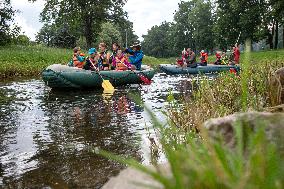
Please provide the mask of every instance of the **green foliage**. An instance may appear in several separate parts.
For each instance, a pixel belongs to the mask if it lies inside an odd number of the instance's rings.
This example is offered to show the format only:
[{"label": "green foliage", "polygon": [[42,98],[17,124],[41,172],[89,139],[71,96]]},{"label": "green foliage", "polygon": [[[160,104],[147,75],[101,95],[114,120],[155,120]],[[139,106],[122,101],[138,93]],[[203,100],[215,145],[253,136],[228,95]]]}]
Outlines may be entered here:
[{"label": "green foliage", "polygon": [[69,27],[68,24],[59,25],[53,24],[52,25],[44,24],[44,25],[37,34],[36,39],[37,42],[41,44],[43,44],[47,46],[50,46],[62,48],[74,48],[76,45],[76,36],[72,34],[72,32]]},{"label": "green foliage", "polygon": [[11,5],[10,0],[4,0],[0,2],[0,37],[0,46],[6,45],[11,43],[13,38],[17,36],[19,33],[20,28],[15,25],[13,25],[13,17],[15,13],[15,9],[14,11]]},{"label": "green foliage", "polygon": [[[135,34],[134,33],[133,27],[133,23],[128,20],[125,18],[120,18],[120,19],[113,23],[117,28],[119,31],[122,38],[122,43],[120,45],[121,47],[125,47],[134,44],[134,43],[139,41],[138,38],[139,37]],[[126,46],[126,42],[127,40],[127,44]]]},{"label": "green foliage", "polygon": [[40,46],[13,46],[7,47],[0,47],[0,55],[1,53],[0,60],[1,64],[0,69],[0,78],[6,78],[24,76],[38,76],[44,68],[45,68],[49,65],[54,64],[66,64],[71,59],[72,55],[72,50],[55,48],[48,48]]},{"label": "green foliage", "polygon": [[211,10],[211,6],[210,1],[198,0],[186,2],[182,1],[179,5],[179,11],[175,15],[174,19],[176,23],[174,30],[174,36],[176,36],[175,50],[180,52],[184,48],[190,47],[194,50],[209,49],[213,49],[213,37],[212,33],[213,25],[213,16]]},{"label": "green foliage", "polygon": [[26,46],[30,44],[30,40],[29,37],[23,34],[20,35],[13,39],[13,43],[19,45],[26,45]]},{"label": "green foliage", "polygon": [[[101,31],[98,36],[97,41],[98,43],[103,42],[105,43],[111,48],[112,43],[117,42],[119,44],[123,43],[122,42],[122,38],[120,33],[116,27],[112,23],[108,22],[104,23],[103,23],[101,27]],[[98,46],[97,44],[96,46]]]},{"label": "green foliage", "polygon": [[147,35],[143,35],[144,40],[142,44],[143,48],[145,54],[159,58],[162,58],[175,56],[175,54],[173,50],[171,38],[172,38],[171,33],[171,23],[165,22],[164,22],[159,26],[154,26],[149,30]]},{"label": "green foliage", "polygon": [[[84,36],[86,40],[87,47],[91,47],[95,41],[97,35],[101,30],[101,24],[109,20],[115,21],[124,16],[124,13],[121,7],[125,4],[124,0],[106,0],[102,1],[96,0],[64,0],[60,1],[54,0],[45,0],[45,6],[41,14],[41,18],[42,22],[49,23],[54,23],[58,26],[62,26],[66,23],[70,28],[71,34],[79,38],[79,36]],[[37,0],[30,0],[33,1]]]},{"label": "green foliage", "polygon": [[222,47],[226,47],[235,44],[237,40],[238,36],[241,30],[242,34],[239,42],[244,42],[245,38],[249,38],[257,41],[255,33],[259,31],[261,23],[262,23],[263,15],[266,10],[266,6],[265,1],[261,0],[262,1],[250,1],[242,0],[244,1],[229,0],[231,1],[223,0],[218,0],[217,15],[217,23],[215,27],[216,31],[219,35],[217,35],[219,43]]}]

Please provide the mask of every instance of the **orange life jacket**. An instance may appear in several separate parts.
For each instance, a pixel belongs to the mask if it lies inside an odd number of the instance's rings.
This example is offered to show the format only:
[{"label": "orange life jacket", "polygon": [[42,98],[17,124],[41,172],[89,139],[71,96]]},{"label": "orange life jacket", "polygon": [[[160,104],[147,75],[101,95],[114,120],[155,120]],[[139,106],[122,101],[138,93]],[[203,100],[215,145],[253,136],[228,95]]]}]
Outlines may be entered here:
[{"label": "orange life jacket", "polygon": [[128,70],[128,67],[124,64],[125,60],[124,56],[122,59],[120,59],[117,57],[115,57],[116,61],[116,69],[119,70]]},{"label": "orange life jacket", "polygon": [[75,53],[73,56],[73,64],[74,66],[79,68],[83,68],[84,64],[84,60],[83,62],[81,62],[77,59],[77,55]]}]

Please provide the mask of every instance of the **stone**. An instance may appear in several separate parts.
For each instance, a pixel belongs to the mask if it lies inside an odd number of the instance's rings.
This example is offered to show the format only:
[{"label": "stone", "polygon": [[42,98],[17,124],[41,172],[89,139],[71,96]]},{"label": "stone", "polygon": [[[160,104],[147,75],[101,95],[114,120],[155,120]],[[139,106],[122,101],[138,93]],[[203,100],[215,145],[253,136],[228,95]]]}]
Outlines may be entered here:
[{"label": "stone", "polygon": [[[110,178],[110,180],[101,188],[104,189],[139,189],[148,188],[151,186],[152,188],[163,189],[163,186],[148,175],[140,171],[133,168],[126,168],[126,169],[120,172],[118,176]],[[162,164],[157,167],[159,167],[159,171],[163,173],[163,175],[169,176],[170,178],[171,173],[169,164]],[[155,170],[157,170],[152,166],[151,165],[150,169]]]},{"label": "stone", "polygon": [[269,94],[271,101],[272,106],[281,105],[279,104],[284,104],[284,67],[275,71],[275,73],[270,76],[269,83]]},{"label": "stone", "polygon": [[244,126],[248,126],[250,130],[254,131],[261,125],[265,126],[265,132],[268,139],[269,140],[276,143],[278,149],[284,152],[284,141],[283,143],[284,135],[284,113],[257,112],[248,112],[246,113],[238,113],[224,117],[220,118],[211,119],[205,122],[203,125],[208,131],[209,137],[215,140],[219,140],[221,136],[225,144],[232,148],[234,148],[236,144],[236,140],[234,130],[234,126],[239,122]]}]

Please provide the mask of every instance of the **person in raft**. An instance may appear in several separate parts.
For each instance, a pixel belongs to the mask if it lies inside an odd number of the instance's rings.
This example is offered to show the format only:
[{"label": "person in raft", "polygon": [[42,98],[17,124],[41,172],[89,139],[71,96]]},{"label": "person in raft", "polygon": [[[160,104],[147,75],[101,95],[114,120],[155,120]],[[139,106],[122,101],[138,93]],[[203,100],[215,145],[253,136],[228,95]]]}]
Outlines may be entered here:
[{"label": "person in raft", "polygon": [[85,65],[82,67],[86,70],[98,71],[99,67],[98,69],[98,57],[97,52],[95,48],[90,48],[88,52],[89,56],[86,59]]},{"label": "person in raft", "polygon": [[[117,54],[117,52],[120,48],[119,44],[115,42],[112,44],[112,53],[110,59],[110,64],[113,64],[113,62]],[[116,68],[112,66],[111,69],[113,70]]]},{"label": "person in raft", "polygon": [[222,59],[221,61],[222,55],[221,57],[221,52],[218,52],[218,50],[215,54],[216,58],[216,61],[213,63],[216,65],[221,65],[222,63]]},{"label": "person in raft", "polygon": [[113,60],[112,65],[113,68],[115,68],[115,70],[119,70],[122,71],[126,70],[131,69],[131,65],[128,61],[128,60],[127,56],[124,55],[121,49],[118,49],[116,55]]},{"label": "person in raft", "polygon": [[200,66],[207,66],[208,56],[208,54],[203,50],[201,50],[200,55],[200,59],[201,61]]},{"label": "person in raft", "polygon": [[196,56],[194,52],[191,48],[189,48],[187,49],[188,55],[188,60],[186,60],[187,66],[188,67],[194,68],[197,67],[196,58]]},{"label": "person in raft", "polygon": [[99,47],[100,52],[98,54],[99,58],[98,56],[99,69],[102,70],[110,70],[110,58],[111,54],[107,49],[107,47],[105,43],[101,43],[100,42]]},{"label": "person in raft", "polygon": [[182,68],[189,67],[193,68],[197,67],[196,58],[196,56],[194,52],[191,48],[187,48],[187,50],[182,52],[182,59],[177,60],[177,66],[180,67],[184,67]]},{"label": "person in raft", "polygon": [[125,53],[131,54],[129,56],[129,61],[132,66],[131,69],[133,70],[137,69],[135,70],[141,70],[142,61],[144,56],[144,54],[142,50],[141,49],[141,45],[139,43],[135,43],[130,47],[132,48],[127,48],[125,51]]},{"label": "person in raft", "polygon": [[73,67],[83,68],[83,67],[85,63],[85,57],[83,56],[85,56],[82,52],[81,54],[81,50],[80,47],[75,47],[73,50],[73,56],[71,60],[68,64],[68,66]]},{"label": "person in raft", "polygon": [[178,67],[187,67],[186,59],[187,60],[189,56],[189,53],[184,49],[182,52],[182,58],[180,59],[175,60],[178,61],[176,63]]},{"label": "person in raft", "polygon": [[234,63],[237,64],[239,64],[240,56],[240,52],[238,44],[237,45],[237,42],[233,48]]}]

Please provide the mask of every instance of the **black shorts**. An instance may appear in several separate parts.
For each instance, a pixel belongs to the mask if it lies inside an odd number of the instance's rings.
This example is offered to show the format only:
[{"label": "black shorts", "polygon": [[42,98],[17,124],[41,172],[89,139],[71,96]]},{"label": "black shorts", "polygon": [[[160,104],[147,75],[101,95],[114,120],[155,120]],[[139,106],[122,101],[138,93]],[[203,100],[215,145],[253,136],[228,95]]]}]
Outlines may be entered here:
[{"label": "black shorts", "polygon": [[108,67],[109,69],[109,64],[102,64],[102,67],[105,67],[103,68]]}]

